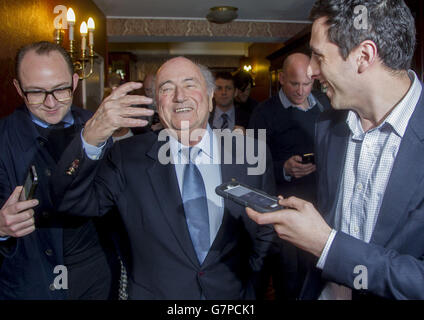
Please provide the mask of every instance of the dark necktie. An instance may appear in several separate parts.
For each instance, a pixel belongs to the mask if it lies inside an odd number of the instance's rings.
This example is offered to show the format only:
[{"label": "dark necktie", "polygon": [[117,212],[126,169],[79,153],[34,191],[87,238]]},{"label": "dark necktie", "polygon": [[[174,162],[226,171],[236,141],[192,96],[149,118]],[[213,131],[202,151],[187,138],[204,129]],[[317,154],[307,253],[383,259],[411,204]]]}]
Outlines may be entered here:
[{"label": "dark necktie", "polygon": [[227,129],[229,126],[229,119],[227,114],[225,113],[224,113],[221,115],[222,121],[221,129]]},{"label": "dark necktie", "polygon": [[48,126],[50,127],[47,128],[54,130],[56,130],[63,129],[65,124],[63,121],[60,122],[56,124],[52,124]]},{"label": "dark necktie", "polygon": [[[195,249],[200,264],[202,264],[209,250],[210,244],[209,219],[205,186],[200,171],[194,163],[195,159],[201,151],[199,148],[193,147],[181,151],[190,154],[190,159],[184,168],[182,198],[188,227],[193,245]],[[186,159],[189,159],[188,154]]]}]

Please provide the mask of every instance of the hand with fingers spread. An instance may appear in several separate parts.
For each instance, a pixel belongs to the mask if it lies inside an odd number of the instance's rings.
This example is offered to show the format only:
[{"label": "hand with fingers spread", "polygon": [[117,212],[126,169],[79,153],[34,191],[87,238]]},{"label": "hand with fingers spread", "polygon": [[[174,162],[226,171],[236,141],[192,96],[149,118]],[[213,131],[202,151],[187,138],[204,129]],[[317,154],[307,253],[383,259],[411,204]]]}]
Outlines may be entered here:
[{"label": "hand with fingers spread", "polygon": [[29,234],[35,230],[34,217],[34,211],[32,208],[38,205],[38,200],[35,199],[31,200],[27,200],[23,199],[22,192],[23,187],[18,185],[0,210],[0,236],[4,237],[8,236],[13,237],[22,237]]},{"label": "hand with fingers spread", "polygon": [[309,252],[318,257],[321,255],[331,231],[331,229],[324,220],[320,214],[311,203],[295,197],[291,197],[287,199],[280,198],[279,203],[287,208],[282,210],[268,213],[260,213],[250,208],[246,208],[246,212],[250,218],[260,225],[267,224],[273,224],[275,230],[280,238],[288,241],[301,249]]},{"label": "hand with fingers spread", "polygon": [[316,170],[316,165],[312,164],[313,163],[304,164],[302,163],[302,159],[299,155],[295,155],[288,159],[284,164],[284,169],[286,174],[292,177],[296,178],[300,178],[310,174]]},{"label": "hand with fingers spread", "polygon": [[142,84],[134,82],[128,82],[114,89],[110,95],[104,99],[96,112],[90,120],[88,120],[85,126],[83,136],[84,140],[91,145],[98,146],[108,139],[116,129],[123,127],[142,127],[147,125],[148,121],[136,118],[136,117],[147,116],[152,116],[155,112],[149,108],[132,107],[132,105],[138,105],[142,104],[147,105],[152,103],[152,99],[144,96],[134,95],[128,95],[132,91],[141,88]]}]

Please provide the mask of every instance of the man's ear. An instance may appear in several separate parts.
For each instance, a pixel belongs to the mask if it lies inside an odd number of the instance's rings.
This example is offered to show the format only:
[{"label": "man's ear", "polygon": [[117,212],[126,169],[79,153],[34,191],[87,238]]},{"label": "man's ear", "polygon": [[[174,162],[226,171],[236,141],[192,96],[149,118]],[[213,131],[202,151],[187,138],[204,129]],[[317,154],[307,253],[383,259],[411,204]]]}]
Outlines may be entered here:
[{"label": "man's ear", "polygon": [[365,40],[358,46],[357,51],[357,59],[358,71],[359,73],[363,73],[377,61],[378,53],[377,47],[375,43],[373,41],[369,40]]},{"label": "man's ear", "polygon": [[279,72],[278,75],[279,82],[282,87],[283,85],[284,80],[284,76],[283,72]]},{"label": "man's ear", "polygon": [[236,87],[234,93],[233,98],[234,98],[240,94],[242,92],[237,88]]},{"label": "man's ear", "polygon": [[213,108],[213,99],[214,93],[212,92],[213,93],[209,95],[209,112],[212,112]]},{"label": "man's ear", "polygon": [[73,91],[74,93],[78,85],[79,79],[79,77],[77,73],[74,73],[73,76]]},{"label": "man's ear", "polygon": [[13,79],[13,83],[20,97],[24,98],[24,95],[22,91],[18,81],[17,79]]}]

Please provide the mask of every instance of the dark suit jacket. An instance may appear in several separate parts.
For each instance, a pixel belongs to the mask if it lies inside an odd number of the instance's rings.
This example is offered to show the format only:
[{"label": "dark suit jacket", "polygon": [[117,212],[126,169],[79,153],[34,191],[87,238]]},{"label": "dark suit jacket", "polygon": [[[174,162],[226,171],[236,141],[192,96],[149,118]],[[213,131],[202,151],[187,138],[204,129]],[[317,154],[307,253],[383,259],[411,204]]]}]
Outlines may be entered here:
[{"label": "dark suit jacket", "polygon": [[[237,126],[241,126],[245,128],[248,126],[250,117],[250,111],[242,108],[242,107],[236,104],[235,105],[235,125]],[[213,123],[216,107],[215,105],[209,117],[209,124],[213,129]]]},{"label": "dark suit jacket", "polygon": [[[371,298],[375,296],[398,299],[424,299],[424,170],[424,91],[412,116],[402,140],[385,192],[375,228],[369,244],[355,238],[342,232],[338,232],[330,249],[323,271],[313,268],[309,274],[302,292],[302,299],[316,299],[321,292],[326,281],[332,281],[352,288],[356,275],[353,268],[358,265],[366,266],[368,271],[368,290],[353,291],[353,298]],[[335,211],[349,134],[349,130],[345,121],[348,112],[330,110],[323,114],[317,125],[316,146],[319,185],[318,192],[319,210],[329,224],[333,227]]]},{"label": "dark suit jacket", "polygon": [[[264,257],[269,250],[270,242],[275,237],[272,229],[268,226],[260,227],[248,218],[243,207],[226,199],[222,224],[214,242],[203,264],[199,265],[187,226],[175,170],[172,164],[162,165],[158,160],[158,153],[164,142],[158,141],[158,136],[152,133],[147,133],[117,142],[101,162],[89,160],[81,148],[81,141],[76,139],[67,152],[67,158],[55,179],[55,194],[60,195],[66,193],[60,209],[74,214],[89,215],[95,213],[103,214],[116,205],[123,219],[131,245],[132,261],[129,270],[129,298],[134,299],[200,299],[202,294],[208,299],[233,299],[254,298],[253,286],[261,269]],[[221,165],[222,181],[228,181],[233,177],[245,183],[273,194],[273,178],[271,158],[268,153],[265,175],[250,176],[246,175],[247,165],[232,164]],[[76,158],[80,158],[80,166],[73,176],[65,175],[66,168]]]},{"label": "dark suit jacket", "polygon": [[[35,127],[25,106],[20,106],[9,116],[0,121],[0,206],[1,208],[17,185],[22,185],[30,165],[35,164],[37,168],[39,179],[39,184],[35,196],[41,202],[35,209],[36,230],[29,235],[19,238],[10,238],[6,241],[0,242],[0,299],[63,299],[67,297],[67,290],[52,290],[51,286],[57,274],[53,273],[55,266],[64,264],[63,234],[62,219],[54,215],[54,209],[49,198],[49,192],[48,181],[56,163],[46,149],[40,135]],[[76,126],[81,126],[91,116],[91,112],[72,106],[71,108]],[[81,278],[83,282],[88,279]]]}]

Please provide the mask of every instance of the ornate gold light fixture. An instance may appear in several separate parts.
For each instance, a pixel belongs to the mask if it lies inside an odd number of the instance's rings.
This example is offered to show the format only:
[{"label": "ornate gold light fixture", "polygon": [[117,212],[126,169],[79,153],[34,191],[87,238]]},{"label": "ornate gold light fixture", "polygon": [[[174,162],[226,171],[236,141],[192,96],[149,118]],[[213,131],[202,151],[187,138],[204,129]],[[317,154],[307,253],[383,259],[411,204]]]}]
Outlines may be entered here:
[{"label": "ornate gold light fixture", "polygon": [[[72,59],[74,66],[74,71],[78,74],[80,79],[85,79],[89,77],[93,74],[93,69],[95,56],[94,51],[94,35],[95,25],[94,20],[90,17],[87,24],[84,20],[81,24],[80,31],[81,36],[80,57],[77,56],[77,50],[75,46],[74,31],[74,26],[76,21],[74,12],[72,8],[69,8],[66,15],[69,32],[69,49],[68,51]],[[61,25],[55,29],[54,36],[54,41],[59,45],[63,46],[64,31]],[[87,33],[88,35],[88,56],[87,53]]]}]

